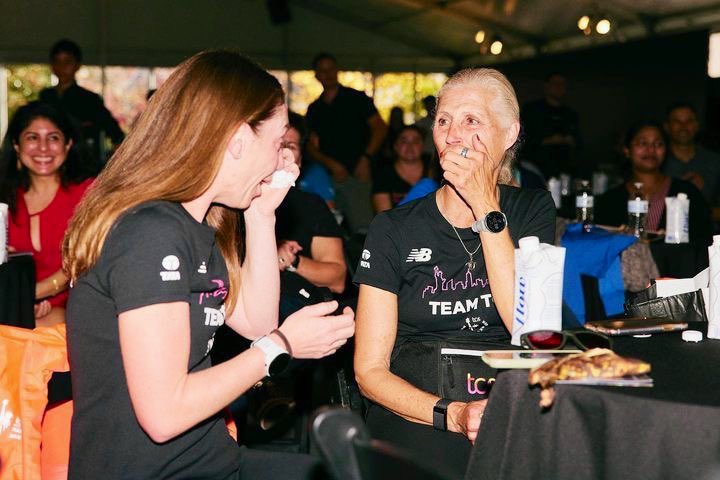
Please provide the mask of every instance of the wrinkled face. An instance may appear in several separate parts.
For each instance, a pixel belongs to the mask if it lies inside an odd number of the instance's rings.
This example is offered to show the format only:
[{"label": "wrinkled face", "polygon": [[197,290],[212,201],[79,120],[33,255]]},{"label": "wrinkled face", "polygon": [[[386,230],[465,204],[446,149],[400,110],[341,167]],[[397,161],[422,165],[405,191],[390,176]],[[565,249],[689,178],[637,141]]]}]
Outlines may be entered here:
[{"label": "wrinkled face", "polygon": [[629,148],[625,148],[625,153],[631,161],[633,170],[642,173],[652,173],[658,170],[663,162],[666,150],[666,146],[663,138],[658,128],[652,126],[648,126],[640,129],[631,142]]},{"label": "wrinkled face", "polygon": [[[519,126],[518,121],[506,121],[504,126],[495,107],[495,95],[489,91],[470,86],[459,86],[444,92],[442,97],[439,101],[433,129],[433,139],[438,152],[441,156],[447,147],[457,145],[466,147],[472,150],[479,150],[486,154],[496,167],[500,164],[506,150],[512,146],[517,138]],[[477,147],[473,147],[473,137]]]},{"label": "wrinkled face", "polygon": [[53,72],[58,78],[61,83],[68,83],[72,81],[80,67],[80,63],[76,60],[74,56],[66,52],[60,52],[54,56],[51,61],[51,68]]},{"label": "wrinkled face", "polygon": [[18,142],[14,147],[19,161],[28,171],[31,177],[48,176],[58,176],[60,167],[64,164],[72,144],[72,140],[66,139],[61,130],[50,120],[43,118],[36,118],[21,132]]},{"label": "wrinkled face", "polygon": [[282,139],[282,146],[286,148],[292,152],[296,163],[300,168],[302,165],[302,152],[300,142],[301,141],[300,134],[295,128],[289,127],[286,132]]},{"label": "wrinkled face", "polygon": [[402,130],[395,142],[394,147],[395,152],[400,159],[410,161],[414,161],[421,158],[423,147],[423,139],[420,133],[413,129],[407,128]]},{"label": "wrinkled face", "polygon": [[673,109],[668,117],[665,128],[672,142],[683,145],[689,144],[693,143],[698,131],[699,127],[696,117],[692,110],[685,107]]},{"label": "wrinkled face", "polygon": [[280,153],[288,121],[287,109],[285,105],[278,106],[272,116],[265,121],[254,131],[245,123],[241,125],[231,141],[225,153],[221,167],[212,185],[217,192],[213,201],[230,207],[243,209],[248,207],[253,199],[261,194],[261,183],[270,182],[273,172],[281,167]]},{"label": "wrinkled face", "polygon": [[318,61],[315,70],[315,76],[324,88],[332,88],[338,84],[338,71],[337,64],[331,59],[324,58]]}]

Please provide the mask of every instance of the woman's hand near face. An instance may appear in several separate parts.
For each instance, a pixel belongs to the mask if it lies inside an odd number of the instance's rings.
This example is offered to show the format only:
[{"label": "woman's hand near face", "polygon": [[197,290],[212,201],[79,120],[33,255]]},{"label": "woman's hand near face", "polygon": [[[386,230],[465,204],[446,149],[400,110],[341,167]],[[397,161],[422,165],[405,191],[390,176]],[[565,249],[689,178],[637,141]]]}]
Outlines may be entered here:
[{"label": "woman's hand near face", "polygon": [[[254,215],[258,214],[267,217],[274,216],[276,210],[282,202],[286,195],[290,187],[276,188],[270,186],[271,177],[269,177],[261,183],[261,195],[252,200],[245,214]],[[278,153],[278,170],[283,170],[291,174],[293,182],[298,178],[300,171],[295,161],[292,151],[286,148],[281,148]]]},{"label": "woman's hand near face", "polygon": [[460,155],[465,147],[461,145],[450,145],[441,154],[440,163],[443,170],[443,176],[463,198],[474,211],[478,209],[475,214],[484,214],[488,211],[498,209],[497,183],[499,176],[501,159],[494,159],[490,157],[477,135],[472,135],[472,148],[468,148],[466,157]]}]

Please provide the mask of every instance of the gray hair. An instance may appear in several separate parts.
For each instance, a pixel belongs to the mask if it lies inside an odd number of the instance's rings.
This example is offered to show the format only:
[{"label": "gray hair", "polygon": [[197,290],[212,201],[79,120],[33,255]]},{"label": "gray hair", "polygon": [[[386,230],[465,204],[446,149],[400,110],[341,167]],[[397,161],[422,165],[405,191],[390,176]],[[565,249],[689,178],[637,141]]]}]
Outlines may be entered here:
[{"label": "gray hair", "polygon": [[[448,79],[438,92],[437,104],[439,105],[445,92],[452,89],[466,87],[493,92],[492,110],[496,115],[498,122],[503,129],[509,128],[512,123],[520,121],[520,109],[514,89],[506,77],[498,70],[487,68],[467,68],[456,73]],[[500,171],[498,183],[507,184],[513,182],[512,166],[521,145],[519,136],[514,144],[506,151],[500,164]]]}]

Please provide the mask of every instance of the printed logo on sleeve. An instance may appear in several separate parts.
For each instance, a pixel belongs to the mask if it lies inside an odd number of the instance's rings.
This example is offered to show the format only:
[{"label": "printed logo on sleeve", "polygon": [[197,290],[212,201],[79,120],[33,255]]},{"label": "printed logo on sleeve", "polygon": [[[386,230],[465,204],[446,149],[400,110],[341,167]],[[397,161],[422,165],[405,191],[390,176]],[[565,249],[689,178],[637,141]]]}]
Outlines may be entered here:
[{"label": "printed logo on sleeve", "polygon": [[371,255],[369,250],[365,249],[362,252],[361,257],[360,266],[365,268],[370,269],[370,264],[369,260]]},{"label": "printed logo on sleeve", "polygon": [[166,270],[160,272],[161,277],[163,281],[176,281],[181,279],[180,271],[178,271],[180,264],[178,257],[174,255],[169,255],[164,257],[162,261],[162,267]]},{"label": "printed logo on sleeve", "polygon": [[207,272],[207,267],[206,262],[203,261],[197,271],[198,273],[202,274],[206,274]]},{"label": "printed logo on sleeve", "polygon": [[412,262],[426,262],[431,260],[432,254],[432,250],[429,248],[412,248],[407,258],[405,263]]}]

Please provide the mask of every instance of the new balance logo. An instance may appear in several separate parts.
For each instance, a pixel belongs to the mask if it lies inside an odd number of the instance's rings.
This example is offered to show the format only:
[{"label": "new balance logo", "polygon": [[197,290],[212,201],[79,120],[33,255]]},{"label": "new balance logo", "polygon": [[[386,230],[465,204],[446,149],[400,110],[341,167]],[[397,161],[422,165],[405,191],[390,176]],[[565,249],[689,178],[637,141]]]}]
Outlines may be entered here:
[{"label": "new balance logo", "polygon": [[405,262],[426,262],[431,260],[432,250],[429,248],[422,248],[418,249],[412,249]]}]

